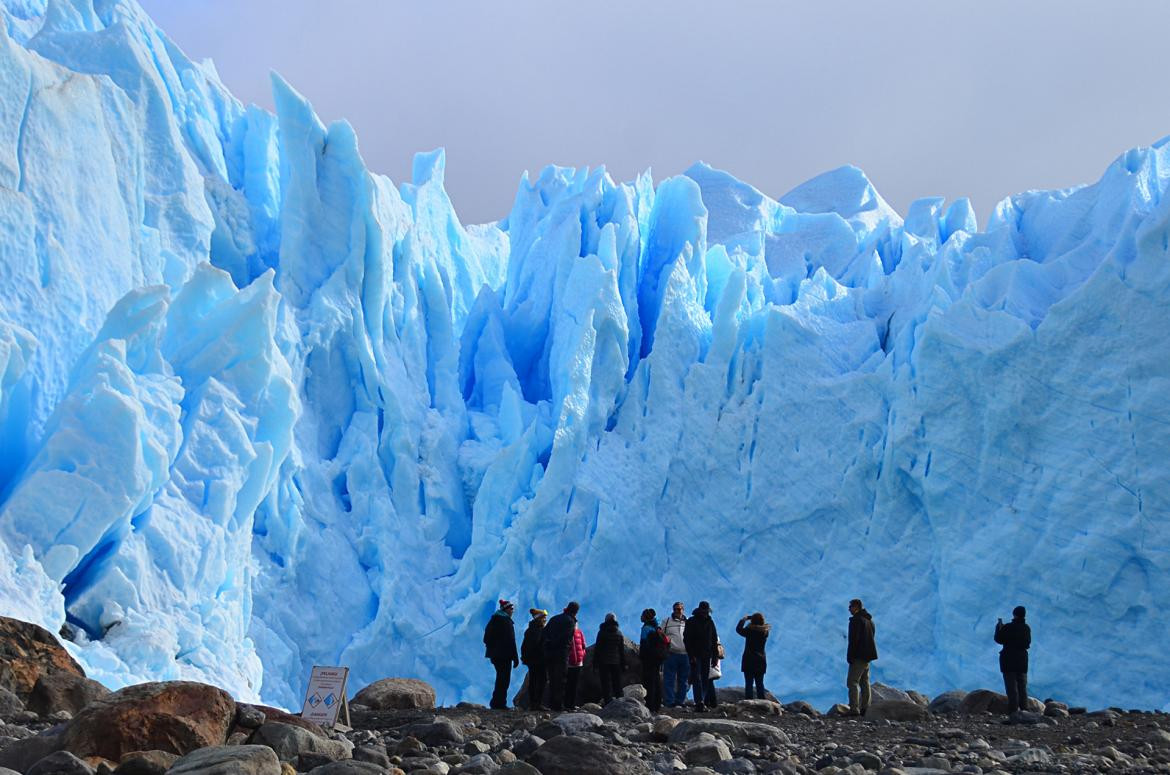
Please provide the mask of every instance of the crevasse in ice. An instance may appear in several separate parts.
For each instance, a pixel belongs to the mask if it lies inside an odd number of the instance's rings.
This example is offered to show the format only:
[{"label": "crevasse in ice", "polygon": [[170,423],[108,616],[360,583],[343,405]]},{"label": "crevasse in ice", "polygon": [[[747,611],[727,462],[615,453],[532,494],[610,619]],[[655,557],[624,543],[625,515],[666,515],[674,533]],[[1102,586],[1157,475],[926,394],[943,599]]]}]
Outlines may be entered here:
[{"label": "crevasse in ice", "polygon": [[0,611],[72,633],[71,651],[107,684],[182,677],[217,682],[244,698],[296,707],[311,664],[348,664],[355,686],[386,675],[418,676],[435,684],[441,700],[485,699],[490,680],[479,636],[497,597],[554,610],[579,598],[586,634],[612,609],[631,631],[641,608],[710,599],[721,628],[758,609],[774,622],[768,685],[780,695],[827,702],[841,693],[846,601],[863,596],[878,622],[880,680],[925,691],[997,685],[993,622],[1021,602],[1032,611],[1034,692],[1093,704],[1163,705],[1166,619],[1157,592],[1169,583],[1170,154],[1162,144],[1126,152],[1090,187],[1025,193],[1002,201],[982,232],[967,201],[917,200],[903,221],[856,168],[835,169],[776,199],[702,163],[669,180],[616,183],[605,171],[552,168],[522,180],[510,213],[498,224],[463,226],[444,192],[444,153],[419,154],[408,184],[368,172],[349,124],[322,125],[304,98],[274,77],[275,114],[237,103],[208,64],[189,61],[131,0],[2,0],[0,10]]}]

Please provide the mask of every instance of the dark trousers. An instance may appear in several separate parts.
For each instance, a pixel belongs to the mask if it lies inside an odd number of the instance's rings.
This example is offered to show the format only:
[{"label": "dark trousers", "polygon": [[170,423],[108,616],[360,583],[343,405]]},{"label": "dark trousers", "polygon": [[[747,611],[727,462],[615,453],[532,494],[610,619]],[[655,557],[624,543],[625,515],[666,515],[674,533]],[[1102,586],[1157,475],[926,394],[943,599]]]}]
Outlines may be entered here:
[{"label": "dark trousers", "polygon": [[646,691],[646,706],[652,712],[657,713],[662,703],[662,686],[661,662],[643,662],[641,669],[641,682]]},{"label": "dark trousers", "polygon": [[511,660],[504,660],[500,661],[494,660],[492,662],[496,672],[494,688],[490,703],[490,707],[494,709],[502,709],[508,707],[508,700],[507,696],[510,680],[512,665]]},{"label": "dark trousers", "polygon": [[1027,703],[1027,672],[1004,672],[1003,675],[1008,703],[1009,713],[1019,710],[1025,710]]},{"label": "dark trousers", "polygon": [[620,696],[621,690],[621,675],[622,671],[620,665],[599,665],[598,668],[603,703],[607,703],[615,697]]},{"label": "dark trousers", "polygon": [[565,707],[570,708],[577,707],[577,690],[580,674],[582,670],[582,666],[571,666],[566,668],[565,679]]},{"label": "dark trousers", "polygon": [[563,710],[563,704],[565,693],[566,664],[564,656],[553,655],[550,659],[546,659],[546,666],[549,706],[553,710]]},{"label": "dark trousers", "polygon": [[691,680],[695,705],[700,706],[717,707],[717,702],[714,684],[714,680],[709,677],[712,660],[709,658],[691,659]]},{"label": "dark trousers", "polygon": [[[763,672],[745,672],[745,699],[765,699],[765,691],[763,681]],[[753,697],[753,682],[755,687],[755,693]]]},{"label": "dark trousers", "polygon": [[528,666],[528,709],[533,710],[543,706],[546,683],[546,670],[543,664]]}]

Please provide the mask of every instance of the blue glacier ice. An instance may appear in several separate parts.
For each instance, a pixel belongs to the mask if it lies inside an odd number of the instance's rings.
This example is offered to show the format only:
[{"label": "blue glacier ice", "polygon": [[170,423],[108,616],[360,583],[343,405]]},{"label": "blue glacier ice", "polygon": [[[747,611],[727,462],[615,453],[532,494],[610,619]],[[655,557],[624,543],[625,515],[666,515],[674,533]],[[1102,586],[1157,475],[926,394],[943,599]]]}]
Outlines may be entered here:
[{"label": "blue glacier ice", "polygon": [[1019,194],[1000,203],[981,232],[968,201],[917,200],[902,218],[855,167],[831,170],[777,199],[702,163],[673,178],[616,183],[605,171],[551,167],[522,179],[509,215],[496,224],[463,225],[444,189],[444,153],[418,154],[408,183],[369,172],[348,123],[322,124],[305,98],[274,75],[275,114],[236,102],[208,63],[191,62],[131,0],[0,0],[0,612],[64,630],[88,673],[112,686],[177,676],[218,683],[242,697],[297,708],[310,665],[349,664],[355,686],[392,674],[428,679],[445,702],[486,699],[490,678],[479,635],[499,596],[554,610],[579,598],[586,630],[612,609],[627,623],[644,607],[709,598],[722,629],[757,608],[775,622],[769,682],[774,692],[824,703],[842,696],[845,602],[861,595],[878,620],[878,679],[927,692],[998,684],[992,623],[1020,602],[1033,614],[1033,692],[1088,704],[1165,705],[1164,593],[1170,582],[1170,149],[1161,143],[1123,153],[1093,186]]}]

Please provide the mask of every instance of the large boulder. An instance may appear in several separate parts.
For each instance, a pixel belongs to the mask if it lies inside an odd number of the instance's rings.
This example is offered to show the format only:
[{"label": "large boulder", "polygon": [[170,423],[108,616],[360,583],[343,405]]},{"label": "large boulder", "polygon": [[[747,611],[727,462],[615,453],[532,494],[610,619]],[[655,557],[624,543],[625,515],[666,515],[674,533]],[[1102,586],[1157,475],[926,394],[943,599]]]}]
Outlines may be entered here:
[{"label": "large boulder", "polygon": [[[745,688],[742,685],[738,686],[728,686],[716,687],[716,698],[719,703],[736,703],[746,699]],[[766,690],[764,699],[772,701],[778,701],[776,697],[771,692]]]},{"label": "large boulder", "polygon": [[939,695],[932,700],[928,706],[928,711],[933,714],[945,714],[958,713],[968,693],[965,691],[956,689],[945,692]]},{"label": "large boulder", "polygon": [[553,738],[542,745],[528,758],[528,764],[532,765],[543,775],[632,775],[651,772],[647,766],[636,760],[621,760],[607,747],[591,740],[569,735],[562,735]]},{"label": "large boulder", "polygon": [[357,693],[351,702],[366,706],[374,710],[403,709],[434,709],[436,696],[433,688],[424,681],[406,678],[385,678],[370,684]]},{"label": "large boulder", "polygon": [[25,705],[21,698],[8,689],[0,685],[0,719],[9,718],[25,710]]},{"label": "large boulder", "polygon": [[880,682],[875,682],[871,687],[872,700],[871,705],[879,701],[891,701],[912,702],[913,700],[907,692],[887,685]]},{"label": "large boulder", "polygon": [[300,727],[321,736],[325,736],[325,732],[319,725],[300,716],[270,706],[253,704],[237,704],[236,725],[245,729],[253,729],[266,722],[278,722]]},{"label": "large boulder", "polygon": [[68,751],[57,751],[41,759],[26,771],[26,775],[93,775],[94,770],[91,766]]},{"label": "large boulder", "polygon": [[152,751],[138,751],[129,753],[123,756],[115,771],[119,775],[164,775],[177,761],[180,757],[172,753],[154,750]]},{"label": "large boulder", "polygon": [[385,775],[387,770],[380,766],[367,762],[351,760],[344,760],[318,766],[308,771],[310,775]]},{"label": "large boulder", "polygon": [[650,720],[651,714],[644,704],[632,698],[622,697],[613,700],[609,703],[597,714],[600,718],[608,720],[635,721]]},{"label": "large boulder", "polygon": [[83,709],[94,701],[109,695],[111,691],[98,682],[84,677],[63,672],[41,675],[31,692],[27,702],[28,709],[43,716],[64,710],[75,716]]},{"label": "large boulder", "polygon": [[141,684],[128,687],[96,700],[82,710],[66,728],[63,738],[66,749],[83,758],[97,756],[117,762],[125,754],[133,751],[158,750],[184,755],[196,749],[223,744],[235,716],[235,702],[228,693],[214,686],[186,681]]},{"label": "large boulder", "polygon": [[26,772],[33,764],[48,755],[62,749],[63,744],[62,737],[64,725],[58,725],[37,735],[16,741],[0,749],[0,768],[7,768],[22,773]]},{"label": "large boulder", "polygon": [[535,734],[547,740],[559,735],[580,735],[586,732],[593,731],[605,724],[601,717],[591,713],[576,712],[560,714],[537,726],[534,731]]},{"label": "large boulder", "polygon": [[920,721],[927,717],[928,713],[926,708],[910,699],[904,700],[881,700],[873,701],[867,709],[865,720],[884,720],[900,722]]},{"label": "large boulder", "polygon": [[461,728],[448,718],[436,718],[429,722],[422,722],[409,725],[402,728],[404,734],[413,737],[429,746],[454,745],[462,745],[465,741],[465,737]]},{"label": "large boulder", "polygon": [[282,775],[280,762],[272,749],[262,745],[240,745],[238,746],[215,746],[199,749],[188,754],[176,761],[169,771],[167,775]]},{"label": "large boulder", "polygon": [[737,745],[752,744],[759,746],[776,749],[791,742],[787,734],[777,728],[767,724],[717,719],[688,719],[679,724],[670,732],[668,743],[690,743],[704,733],[727,739]]},{"label": "large boulder", "polygon": [[26,701],[37,682],[44,675],[63,673],[84,677],[84,671],[50,632],[37,625],[6,617],[0,616],[0,685]]},{"label": "large boulder", "polygon": [[973,715],[982,713],[1007,714],[1009,709],[1006,695],[997,693],[993,691],[984,689],[978,689],[967,694],[959,704],[957,712],[962,715]]},{"label": "large boulder", "polygon": [[[599,703],[603,700],[599,671],[592,669],[594,648],[591,644],[586,649],[584,666],[578,677],[576,699],[578,704]],[[640,662],[637,645],[628,638],[624,638],[626,669],[621,673],[619,686],[641,685]],[[516,707],[528,707],[528,680],[526,672],[518,692],[513,696],[513,702]],[[645,694],[636,698],[645,701]]]},{"label": "large boulder", "polygon": [[352,743],[332,739],[309,731],[299,726],[280,722],[266,722],[253,733],[249,742],[255,745],[264,745],[272,748],[281,761],[295,762],[301,754],[320,754],[333,761],[349,758],[352,752]]}]

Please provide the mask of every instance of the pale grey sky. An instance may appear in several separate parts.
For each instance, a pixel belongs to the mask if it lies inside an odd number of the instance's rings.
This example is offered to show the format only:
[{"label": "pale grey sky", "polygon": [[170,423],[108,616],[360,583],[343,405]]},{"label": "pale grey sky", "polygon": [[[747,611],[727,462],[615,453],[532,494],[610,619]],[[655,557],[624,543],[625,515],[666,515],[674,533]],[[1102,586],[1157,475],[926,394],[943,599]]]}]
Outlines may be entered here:
[{"label": "pale grey sky", "polygon": [[413,152],[446,146],[448,190],[464,223],[492,220],[508,214],[522,170],[537,172],[546,164],[606,166],[616,179],[628,180],[649,166],[658,181],[702,160],[729,171],[775,198],[818,173],[849,162],[863,168],[886,199],[901,212],[918,196],[972,197],[982,225],[997,200],[1016,191],[1093,182],[1119,153],[1170,134],[1162,30],[1170,28],[1170,4],[1161,0],[933,0],[768,2],[764,0],[648,0],[589,4],[556,0],[139,0],[191,58],[213,58],[224,82],[242,100],[271,108],[268,71],[277,70],[308,98],[325,121],[346,117],[356,128],[367,165],[399,182],[408,179]]}]

